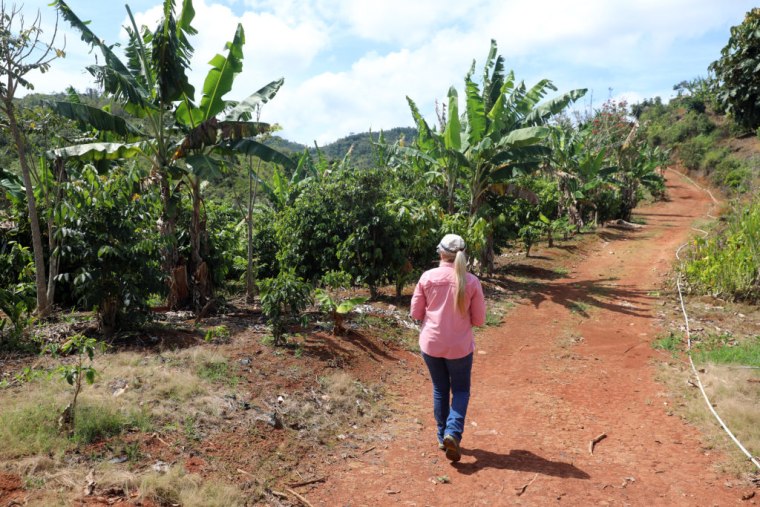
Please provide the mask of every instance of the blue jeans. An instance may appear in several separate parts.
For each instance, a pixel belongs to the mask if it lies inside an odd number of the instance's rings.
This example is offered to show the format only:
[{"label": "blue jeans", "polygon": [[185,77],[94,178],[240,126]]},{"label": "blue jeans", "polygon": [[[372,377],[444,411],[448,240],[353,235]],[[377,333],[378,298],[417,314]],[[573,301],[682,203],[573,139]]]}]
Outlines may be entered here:
[{"label": "blue jeans", "polygon": [[462,358],[454,360],[429,356],[423,352],[422,356],[429,371],[433,386],[433,399],[434,415],[436,420],[438,441],[442,442],[445,435],[452,435],[460,442],[464,430],[465,418],[470,396],[471,374],[473,359],[472,353]]}]

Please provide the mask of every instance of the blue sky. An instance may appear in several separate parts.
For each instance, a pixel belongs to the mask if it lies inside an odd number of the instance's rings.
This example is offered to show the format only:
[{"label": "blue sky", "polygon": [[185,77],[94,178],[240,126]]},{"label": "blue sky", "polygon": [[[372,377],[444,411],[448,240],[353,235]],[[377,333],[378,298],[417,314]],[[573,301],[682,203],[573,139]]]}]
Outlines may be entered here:
[{"label": "blue sky", "polygon": [[[754,1],[733,0],[507,0],[194,0],[198,35],[192,40],[195,50],[191,80],[199,89],[209,67],[207,63],[232,38],[237,23],[243,23],[246,36],[244,68],[228,98],[241,99],[272,80],[284,77],[286,82],[276,98],[264,108],[262,120],[282,125],[281,136],[306,144],[326,144],[350,133],[413,125],[405,97],[410,96],[433,123],[435,99],[443,100],[450,85],[462,90],[463,77],[475,58],[480,68],[493,38],[510,69],[529,86],[543,78],[550,78],[561,92],[580,87],[591,90],[581,107],[599,107],[608,97],[635,102],[658,95],[667,100],[673,93],[673,84],[707,74],[707,68],[728,40],[730,27],[740,23]],[[95,58],[62,19],[59,28],[59,45],[65,34],[67,58],[54,62],[50,72],[32,78],[37,92],[63,91],[69,84],[82,91],[95,85],[84,69]],[[68,0],[68,4],[81,19],[91,20],[91,29],[108,43],[124,42],[122,27],[127,21],[124,3],[110,0]],[[161,12],[161,0],[135,0],[128,2],[138,22],[153,27]],[[24,0],[24,11],[28,20],[39,10],[49,34],[56,15],[48,0]]]}]

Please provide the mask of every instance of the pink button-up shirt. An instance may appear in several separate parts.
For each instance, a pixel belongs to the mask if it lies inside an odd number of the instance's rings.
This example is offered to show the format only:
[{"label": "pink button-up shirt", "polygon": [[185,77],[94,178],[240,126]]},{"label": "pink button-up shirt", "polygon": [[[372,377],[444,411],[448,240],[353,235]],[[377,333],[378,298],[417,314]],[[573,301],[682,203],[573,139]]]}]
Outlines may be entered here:
[{"label": "pink button-up shirt", "polygon": [[427,355],[449,359],[458,359],[466,356],[474,351],[474,343],[473,326],[482,326],[485,322],[486,308],[481,283],[477,277],[470,273],[466,273],[466,311],[464,315],[456,309],[456,277],[452,262],[441,261],[440,266],[424,272],[415,288],[411,303],[411,316],[415,319],[423,321],[419,341],[420,349]]}]

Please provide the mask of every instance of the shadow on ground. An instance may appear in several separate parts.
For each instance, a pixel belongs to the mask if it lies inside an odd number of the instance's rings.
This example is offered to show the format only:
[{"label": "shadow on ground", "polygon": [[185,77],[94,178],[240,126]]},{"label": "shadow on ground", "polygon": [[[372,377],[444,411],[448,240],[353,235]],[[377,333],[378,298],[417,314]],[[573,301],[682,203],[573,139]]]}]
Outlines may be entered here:
[{"label": "shadow on ground", "polygon": [[471,463],[452,463],[453,467],[460,473],[467,475],[471,475],[483,469],[490,468],[529,472],[563,478],[590,479],[590,475],[573,465],[568,463],[548,460],[526,450],[512,450],[507,454],[500,454],[480,449],[462,449],[462,455],[474,457],[475,461]]}]

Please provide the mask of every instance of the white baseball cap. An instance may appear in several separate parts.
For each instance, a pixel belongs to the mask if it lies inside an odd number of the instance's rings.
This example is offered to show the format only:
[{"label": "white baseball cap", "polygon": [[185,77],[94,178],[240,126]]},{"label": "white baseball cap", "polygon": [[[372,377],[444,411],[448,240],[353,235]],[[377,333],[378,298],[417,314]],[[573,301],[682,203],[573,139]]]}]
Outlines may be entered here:
[{"label": "white baseball cap", "polygon": [[441,253],[445,252],[450,254],[454,254],[459,251],[463,251],[466,247],[465,242],[461,236],[454,234],[446,234],[441,240],[437,247],[438,252]]}]

